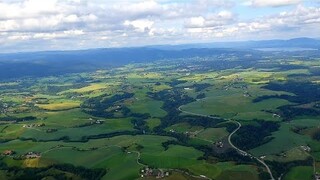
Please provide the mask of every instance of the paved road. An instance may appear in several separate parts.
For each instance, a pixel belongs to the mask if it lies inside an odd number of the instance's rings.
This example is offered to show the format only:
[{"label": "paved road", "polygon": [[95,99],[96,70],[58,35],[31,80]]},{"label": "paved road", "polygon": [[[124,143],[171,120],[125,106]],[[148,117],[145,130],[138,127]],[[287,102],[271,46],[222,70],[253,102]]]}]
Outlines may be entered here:
[{"label": "paved road", "polygon": [[141,153],[138,151],[132,151],[133,153],[137,153],[138,157],[137,155],[137,161],[136,159],[137,164],[141,165],[142,166],[147,166],[145,167],[149,166],[140,162]]},{"label": "paved road", "polygon": [[267,170],[270,176],[271,180],[275,180],[275,178],[274,178],[272,173],[269,167],[264,161],[257,157],[256,157],[249,153],[240,149],[233,144],[231,140],[232,135],[236,133],[241,127],[241,123],[237,121],[233,120],[228,120],[234,122],[239,125],[238,126],[228,137],[228,141],[231,146],[235,149],[242,154],[244,154],[255,159],[263,165]]},{"label": "paved road", "polygon": [[[228,139],[229,144],[235,149],[242,154],[246,154],[246,155],[255,159],[259,162],[266,168],[268,173],[269,173],[271,180],[275,180],[271,171],[269,167],[264,161],[257,157],[256,157],[249,153],[240,149],[233,144],[231,140],[232,137],[241,127],[242,126],[241,123],[235,120],[227,119],[224,120],[228,121],[233,122],[237,124],[238,126],[234,131],[229,134]],[[181,105],[178,109],[180,111],[184,113],[197,116],[206,117],[213,119],[220,119],[222,118],[214,117],[210,116],[196,113],[185,111],[181,109]]]}]

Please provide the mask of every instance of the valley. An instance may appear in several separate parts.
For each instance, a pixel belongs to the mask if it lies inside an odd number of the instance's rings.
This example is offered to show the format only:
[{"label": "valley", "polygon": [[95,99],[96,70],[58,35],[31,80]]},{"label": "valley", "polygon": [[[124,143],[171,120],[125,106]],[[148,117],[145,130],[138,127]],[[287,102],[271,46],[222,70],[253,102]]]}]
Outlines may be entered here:
[{"label": "valley", "polygon": [[160,60],[129,63],[115,67],[103,67],[89,71],[77,72],[31,77],[25,76],[2,80],[0,84],[0,153],[0,179],[8,179],[28,176],[32,179],[51,178],[93,179],[154,179],[158,178],[171,179],[237,179],[281,179],[290,180],[299,179],[302,173],[305,179],[314,179],[315,173],[320,172],[320,107],[320,55],[315,52],[302,56],[300,51],[284,52],[247,50],[247,51],[230,51],[186,58],[165,58]]}]

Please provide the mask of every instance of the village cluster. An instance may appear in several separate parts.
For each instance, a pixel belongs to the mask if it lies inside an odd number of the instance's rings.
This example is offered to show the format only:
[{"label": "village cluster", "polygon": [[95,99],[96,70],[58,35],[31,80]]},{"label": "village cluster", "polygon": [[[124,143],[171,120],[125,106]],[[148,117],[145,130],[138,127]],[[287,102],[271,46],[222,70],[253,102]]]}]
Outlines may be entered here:
[{"label": "village cluster", "polygon": [[150,177],[156,177],[158,179],[167,177],[171,174],[170,173],[169,171],[166,171],[162,169],[155,169],[147,167],[146,167],[142,169],[141,170],[140,172],[141,178]]},{"label": "village cluster", "polygon": [[[38,152],[35,152],[32,151],[28,152],[23,155],[15,157],[16,158],[27,159],[31,159],[40,158],[41,156],[42,155]],[[14,150],[5,150],[2,154],[2,156],[9,156],[13,157],[16,153]]]}]

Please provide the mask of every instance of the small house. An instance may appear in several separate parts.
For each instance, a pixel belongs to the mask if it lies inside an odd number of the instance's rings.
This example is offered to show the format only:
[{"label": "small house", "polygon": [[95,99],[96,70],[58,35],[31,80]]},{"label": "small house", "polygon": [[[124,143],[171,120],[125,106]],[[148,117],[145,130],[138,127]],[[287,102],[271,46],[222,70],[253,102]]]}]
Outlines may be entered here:
[{"label": "small house", "polygon": [[8,156],[15,154],[14,153],[14,151],[12,150],[5,150],[3,153],[3,155]]}]

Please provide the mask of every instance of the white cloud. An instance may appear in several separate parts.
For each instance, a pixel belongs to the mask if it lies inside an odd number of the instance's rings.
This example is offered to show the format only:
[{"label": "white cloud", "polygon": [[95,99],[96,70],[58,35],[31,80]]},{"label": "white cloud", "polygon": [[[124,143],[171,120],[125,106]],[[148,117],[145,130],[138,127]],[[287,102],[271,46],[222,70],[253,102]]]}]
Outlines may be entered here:
[{"label": "white cloud", "polygon": [[151,29],[154,23],[155,22],[146,19],[142,19],[140,20],[136,20],[132,21],[126,20],[124,23],[125,26],[130,26],[134,28],[136,28],[134,29],[140,32],[144,32],[147,31]]},{"label": "white cloud", "polygon": [[[111,0],[105,1],[95,0],[0,0],[0,52],[5,48],[13,47],[25,50],[29,48],[51,48],[66,49],[64,48],[123,46],[169,43],[186,43],[198,41],[212,41],[217,39],[221,41],[225,39],[261,37],[285,37],[289,34],[297,36],[303,36],[307,35],[320,36],[316,31],[320,24],[320,10],[318,6],[311,7],[304,4],[303,0],[245,0],[241,2],[250,2],[250,6],[244,7],[250,9],[256,7],[273,7],[297,4],[299,5],[275,9],[270,13],[262,17],[241,19],[239,8],[232,8],[243,5],[236,0],[197,0],[181,1],[159,0]],[[284,12],[275,12],[286,9]]]},{"label": "white cloud", "polygon": [[249,4],[256,7],[273,7],[286,6],[291,5],[298,4],[302,1],[300,0],[252,0]]},{"label": "white cloud", "polygon": [[16,29],[20,26],[15,20],[3,20],[5,21],[0,21],[0,31],[4,32]]},{"label": "white cloud", "polygon": [[72,15],[68,15],[65,19],[65,22],[73,23],[78,22],[80,21],[79,17],[75,14],[70,14]]},{"label": "white cloud", "polygon": [[29,35],[11,35],[13,36],[9,36],[8,39],[11,40],[28,40],[32,37]]},{"label": "white cloud", "polygon": [[81,35],[85,34],[83,30],[66,30],[68,31],[63,31],[64,34],[69,35]]},{"label": "white cloud", "polygon": [[270,26],[275,27],[289,27],[304,28],[308,28],[309,25],[320,25],[320,8],[312,7],[307,7],[300,5],[299,5],[292,11],[288,11],[282,12],[278,15],[270,16],[265,18],[263,21],[270,24]]},{"label": "white cloud", "polygon": [[[283,38],[303,36],[319,37],[320,17],[320,8],[314,7],[306,7],[302,5],[297,5],[293,10],[281,12],[279,13],[245,21],[238,20],[234,20],[231,15],[227,15],[228,13],[219,13],[211,16],[211,19],[219,19],[220,22],[216,20],[209,24],[210,18],[195,18],[193,22],[189,21],[187,25],[187,32],[192,34],[192,36],[203,39],[224,38],[258,38],[262,39],[271,38]],[[225,21],[222,21],[223,17],[225,17]],[[220,14],[220,18],[214,18],[219,16]]]},{"label": "white cloud", "polygon": [[13,1],[13,3],[0,2],[0,19],[15,18],[28,18],[37,17],[40,15],[63,12],[65,9],[57,3],[57,0],[44,0],[46,1],[40,0],[27,0],[25,1],[19,2]]},{"label": "white cloud", "polygon": [[189,26],[192,27],[201,27],[205,25],[205,21],[207,21],[201,16],[197,17],[194,17],[190,18]]},{"label": "white cloud", "polygon": [[222,11],[215,14],[207,14],[206,17],[201,16],[195,17],[191,17],[187,23],[184,25],[188,28],[210,28],[222,26],[226,24],[228,24],[235,20],[235,18],[232,12],[226,11]]}]

